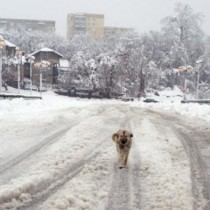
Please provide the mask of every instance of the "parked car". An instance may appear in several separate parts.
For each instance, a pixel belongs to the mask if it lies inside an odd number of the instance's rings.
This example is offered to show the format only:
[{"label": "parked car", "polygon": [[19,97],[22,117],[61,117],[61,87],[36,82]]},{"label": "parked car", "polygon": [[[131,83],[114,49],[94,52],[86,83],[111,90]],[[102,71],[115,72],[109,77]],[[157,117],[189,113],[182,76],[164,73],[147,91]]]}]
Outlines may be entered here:
[{"label": "parked car", "polygon": [[143,102],[148,103],[159,103],[159,101],[152,98],[145,98],[147,99],[143,100]]},{"label": "parked car", "polygon": [[123,101],[127,101],[125,102],[130,101],[134,101],[134,98],[130,97],[123,97],[125,96],[117,98]]}]

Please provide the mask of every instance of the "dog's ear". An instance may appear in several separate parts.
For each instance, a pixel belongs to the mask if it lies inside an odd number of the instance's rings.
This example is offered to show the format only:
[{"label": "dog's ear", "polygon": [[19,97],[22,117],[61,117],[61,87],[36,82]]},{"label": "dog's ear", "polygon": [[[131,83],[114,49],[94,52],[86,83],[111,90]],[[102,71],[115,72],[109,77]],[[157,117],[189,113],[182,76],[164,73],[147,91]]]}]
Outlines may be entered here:
[{"label": "dog's ear", "polygon": [[115,142],[117,140],[118,136],[117,132],[116,134],[115,132],[112,136],[112,140]]},{"label": "dog's ear", "polygon": [[131,139],[133,136],[133,134],[131,132],[130,135]]}]

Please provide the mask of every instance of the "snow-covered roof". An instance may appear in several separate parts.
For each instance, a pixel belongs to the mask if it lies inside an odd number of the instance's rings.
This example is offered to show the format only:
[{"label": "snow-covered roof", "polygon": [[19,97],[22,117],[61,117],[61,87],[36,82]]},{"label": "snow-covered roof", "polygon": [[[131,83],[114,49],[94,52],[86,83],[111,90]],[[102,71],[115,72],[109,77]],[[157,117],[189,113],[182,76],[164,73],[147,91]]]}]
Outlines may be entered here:
[{"label": "snow-covered roof", "polygon": [[69,68],[70,65],[68,60],[64,59],[60,59],[59,63],[61,68]]},{"label": "snow-covered roof", "polygon": [[61,57],[63,57],[63,55],[52,49],[48,48],[44,47],[46,48],[41,48],[41,49],[36,51],[33,53],[29,54],[26,58],[29,58],[27,57],[32,56],[38,53],[39,52],[53,52]]},{"label": "snow-covered roof", "polygon": [[12,47],[16,47],[16,45],[12,43],[7,40],[3,40],[5,41],[5,46]]}]

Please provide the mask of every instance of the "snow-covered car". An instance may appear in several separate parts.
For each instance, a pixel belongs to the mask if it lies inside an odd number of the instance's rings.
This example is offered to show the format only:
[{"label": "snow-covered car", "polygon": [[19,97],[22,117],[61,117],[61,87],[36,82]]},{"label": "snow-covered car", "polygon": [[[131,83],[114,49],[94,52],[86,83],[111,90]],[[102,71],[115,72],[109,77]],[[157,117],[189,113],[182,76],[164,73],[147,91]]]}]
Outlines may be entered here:
[{"label": "snow-covered car", "polygon": [[134,98],[130,97],[123,97],[125,96],[117,98],[123,101],[127,101],[125,102],[130,101],[134,101]]},{"label": "snow-covered car", "polygon": [[145,98],[147,99],[143,100],[143,102],[148,103],[159,103],[159,101],[152,98]]}]

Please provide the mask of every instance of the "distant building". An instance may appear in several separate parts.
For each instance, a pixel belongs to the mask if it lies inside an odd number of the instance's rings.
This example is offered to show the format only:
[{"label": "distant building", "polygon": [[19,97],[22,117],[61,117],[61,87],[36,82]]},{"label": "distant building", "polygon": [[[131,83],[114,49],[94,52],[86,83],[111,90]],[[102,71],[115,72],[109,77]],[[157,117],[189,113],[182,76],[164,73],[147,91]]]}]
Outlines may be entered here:
[{"label": "distant building", "polygon": [[19,19],[12,19],[0,18],[0,30],[8,30],[6,31],[15,30],[33,31],[36,31],[48,33],[52,33],[55,32],[55,21],[45,20],[37,20]]},{"label": "distant building", "polygon": [[71,39],[72,38],[76,35],[83,34],[88,34],[93,37],[97,39],[103,38],[104,36],[104,15],[102,14],[81,14],[77,13],[79,14],[68,14],[67,19],[67,39]]},{"label": "distant building", "polygon": [[16,51],[17,47],[16,45],[8,41],[9,40],[2,39],[1,46],[3,50],[3,52],[2,50],[3,56],[14,57],[16,55]]},{"label": "distant building", "polygon": [[[42,72],[42,74],[43,84],[47,86],[51,86],[55,84],[57,84],[58,70],[60,60],[63,56],[63,55],[57,52],[52,49],[47,48],[43,48],[25,57],[27,62],[24,65],[24,75],[26,78],[30,78],[30,63],[28,62],[28,58],[32,56],[34,56],[35,59],[34,60],[32,71],[32,80],[34,85],[39,86],[40,72],[41,70]],[[44,67],[46,68],[41,67],[41,62],[44,61],[45,61],[49,63],[50,64],[49,67]]]},{"label": "distant building", "polygon": [[104,29],[104,36],[107,37],[114,35],[121,36],[125,35],[125,34],[132,29],[128,28],[114,27],[108,27],[107,25]]},{"label": "distant building", "polygon": [[[15,87],[17,87],[18,79],[18,65],[16,64],[20,63],[20,79],[22,82],[24,73],[23,68],[23,66],[21,60],[23,56],[22,55],[22,51],[20,51],[18,47],[14,44],[5,39],[0,35],[0,47],[2,47],[3,62],[2,69],[2,75],[3,81],[7,83],[9,85]],[[19,59],[16,58],[18,57]],[[21,56],[20,54],[21,52]]]}]

